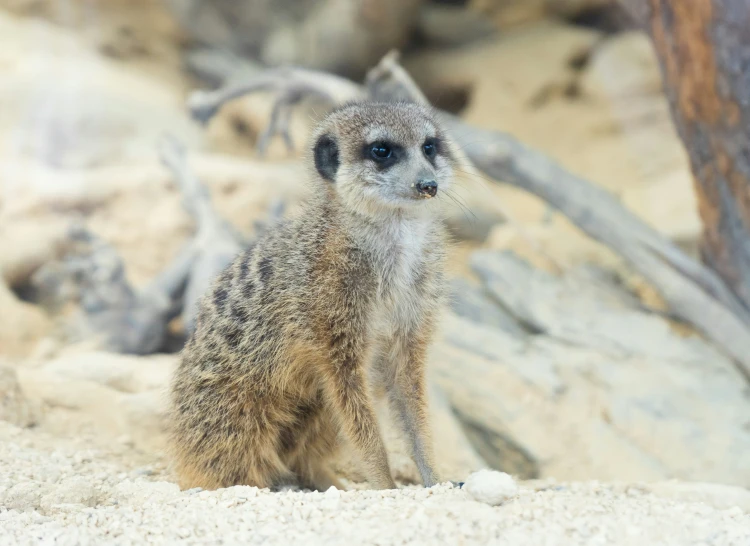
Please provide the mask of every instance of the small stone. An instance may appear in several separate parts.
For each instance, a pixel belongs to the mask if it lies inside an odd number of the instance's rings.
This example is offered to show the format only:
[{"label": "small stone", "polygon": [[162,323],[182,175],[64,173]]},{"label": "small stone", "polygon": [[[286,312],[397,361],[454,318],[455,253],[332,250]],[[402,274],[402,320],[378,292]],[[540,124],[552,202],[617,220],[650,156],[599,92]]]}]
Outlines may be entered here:
[{"label": "small stone", "polygon": [[463,487],[472,499],[493,506],[497,506],[518,494],[518,487],[514,480],[509,474],[502,472],[490,470],[481,470],[470,475]]},{"label": "small stone", "polygon": [[326,498],[328,498],[337,499],[341,497],[341,493],[335,486],[331,486],[325,493]]}]

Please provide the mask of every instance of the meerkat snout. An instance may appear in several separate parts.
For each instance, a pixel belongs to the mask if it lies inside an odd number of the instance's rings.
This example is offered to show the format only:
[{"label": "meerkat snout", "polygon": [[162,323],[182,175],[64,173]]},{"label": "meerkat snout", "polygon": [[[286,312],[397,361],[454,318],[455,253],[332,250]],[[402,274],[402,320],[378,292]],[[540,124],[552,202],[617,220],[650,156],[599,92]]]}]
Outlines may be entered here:
[{"label": "meerkat snout", "polygon": [[429,180],[420,180],[416,185],[416,189],[419,194],[427,198],[434,197],[436,196],[438,189],[438,185],[436,181],[428,179]]}]

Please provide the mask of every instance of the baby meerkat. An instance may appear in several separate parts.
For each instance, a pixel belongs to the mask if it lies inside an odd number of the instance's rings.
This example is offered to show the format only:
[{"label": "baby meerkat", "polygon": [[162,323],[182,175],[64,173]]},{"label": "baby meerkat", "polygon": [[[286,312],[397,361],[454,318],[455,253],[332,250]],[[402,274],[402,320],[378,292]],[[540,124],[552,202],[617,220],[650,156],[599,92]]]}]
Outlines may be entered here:
[{"label": "baby meerkat", "polygon": [[201,303],[195,331],[185,347],[172,386],[172,451],[181,486],[211,489],[240,484],[268,487],[293,481],[323,491],[332,485],[343,488],[328,466],[341,434],[351,442],[369,481],[376,488],[395,488],[373,405],[374,397],[385,395],[406,436],[425,487],[439,482],[433,458],[424,373],[426,353],[443,293],[443,267],[446,236],[435,197],[450,185],[454,161],[448,140],[429,110],[416,104],[353,103],[329,113],[314,134],[311,160],[316,191],[301,214],[268,230],[221,275]]}]

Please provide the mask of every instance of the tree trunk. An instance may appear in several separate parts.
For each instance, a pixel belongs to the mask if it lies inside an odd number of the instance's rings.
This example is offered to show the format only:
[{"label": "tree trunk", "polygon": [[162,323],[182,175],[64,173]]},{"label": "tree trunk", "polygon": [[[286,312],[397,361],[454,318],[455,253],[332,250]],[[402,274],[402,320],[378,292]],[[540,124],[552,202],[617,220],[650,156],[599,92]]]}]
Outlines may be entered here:
[{"label": "tree trunk", "polygon": [[718,272],[743,303],[750,309],[750,0],[642,0],[649,4],[650,12],[645,25],[651,36],[662,68],[666,91],[677,128],[690,157],[704,230],[701,251],[704,262]]}]

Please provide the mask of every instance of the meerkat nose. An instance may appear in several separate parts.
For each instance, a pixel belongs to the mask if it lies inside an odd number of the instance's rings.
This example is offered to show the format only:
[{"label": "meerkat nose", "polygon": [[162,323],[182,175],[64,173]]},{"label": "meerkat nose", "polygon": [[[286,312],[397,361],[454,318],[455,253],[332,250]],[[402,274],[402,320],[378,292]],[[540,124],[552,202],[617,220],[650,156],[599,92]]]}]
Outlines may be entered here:
[{"label": "meerkat nose", "polygon": [[433,197],[437,194],[438,186],[437,182],[433,180],[421,180],[416,183],[416,188],[419,194],[426,197]]}]

